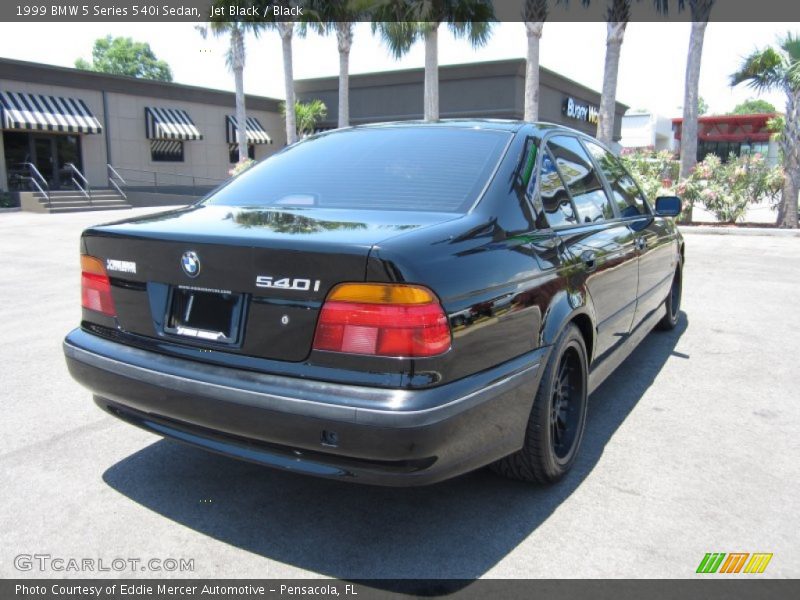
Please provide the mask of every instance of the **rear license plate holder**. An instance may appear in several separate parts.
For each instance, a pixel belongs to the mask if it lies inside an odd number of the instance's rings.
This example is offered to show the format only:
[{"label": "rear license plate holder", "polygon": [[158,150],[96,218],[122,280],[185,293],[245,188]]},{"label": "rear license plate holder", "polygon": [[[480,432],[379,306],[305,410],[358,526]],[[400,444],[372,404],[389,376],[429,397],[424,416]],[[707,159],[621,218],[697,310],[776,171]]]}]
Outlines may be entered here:
[{"label": "rear license plate holder", "polygon": [[244,308],[244,295],[226,290],[219,290],[187,286],[176,286],[171,288],[167,305],[167,312],[164,324],[164,333],[203,343],[212,343],[230,345],[238,345],[241,335],[241,327]]}]

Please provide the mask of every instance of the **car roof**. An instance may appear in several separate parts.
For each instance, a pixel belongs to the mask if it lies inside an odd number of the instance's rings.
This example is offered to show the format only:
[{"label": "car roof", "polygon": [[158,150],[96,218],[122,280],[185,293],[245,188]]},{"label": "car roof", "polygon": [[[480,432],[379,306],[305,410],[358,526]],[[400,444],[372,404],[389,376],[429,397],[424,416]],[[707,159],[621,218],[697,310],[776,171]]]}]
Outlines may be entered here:
[{"label": "car roof", "polygon": [[[558,124],[546,122],[531,122],[509,119],[473,118],[460,118],[458,119],[442,119],[434,122],[419,120],[412,120],[372,123],[353,126],[345,129],[356,130],[361,130],[395,128],[409,128],[426,127],[437,128],[441,127],[469,129],[498,130],[516,132],[525,127],[532,127],[532,133],[538,132],[541,136],[551,131],[562,131],[587,137],[591,137],[583,132]],[[334,129],[324,133],[338,131]]]},{"label": "car roof", "polygon": [[436,121],[412,120],[372,123],[354,126],[349,129],[360,129],[409,128],[427,127],[434,128],[446,127],[451,128],[474,129],[485,129],[502,130],[515,132],[525,125],[525,122],[515,120],[497,119],[443,119]]},{"label": "car roof", "polygon": [[551,134],[563,133],[589,140],[602,147],[609,152],[616,154],[608,147],[591,135],[564,125],[541,121],[535,122],[507,119],[475,118],[461,118],[459,119],[441,119],[437,121],[412,120],[372,123],[358,125],[321,131],[308,137],[314,138],[320,136],[335,135],[345,132],[396,129],[415,128],[439,128],[493,131],[504,131],[515,135],[521,130],[526,129],[525,134],[542,138]]}]

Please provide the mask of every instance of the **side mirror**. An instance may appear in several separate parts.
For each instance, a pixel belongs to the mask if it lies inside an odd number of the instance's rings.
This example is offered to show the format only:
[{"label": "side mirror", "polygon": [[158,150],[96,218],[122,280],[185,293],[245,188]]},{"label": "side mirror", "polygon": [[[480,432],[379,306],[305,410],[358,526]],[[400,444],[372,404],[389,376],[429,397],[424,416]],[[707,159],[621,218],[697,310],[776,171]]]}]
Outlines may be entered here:
[{"label": "side mirror", "polygon": [[656,200],[655,212],[657,216],[668,217],[676,217],[681,214],[682,206],[680,198],[676,196],[660,196]]}]

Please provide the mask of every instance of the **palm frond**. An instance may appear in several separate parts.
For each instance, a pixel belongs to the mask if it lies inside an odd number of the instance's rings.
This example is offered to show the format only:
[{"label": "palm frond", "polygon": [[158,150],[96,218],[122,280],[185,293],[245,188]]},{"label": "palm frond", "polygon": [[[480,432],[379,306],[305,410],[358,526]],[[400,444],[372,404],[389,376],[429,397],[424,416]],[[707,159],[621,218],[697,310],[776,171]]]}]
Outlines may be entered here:
[{"label": "palm frond", "polygon": [[[668,15],[670,8],[670,0],[653,0],[653,5],[655,9],[659,14]],[[685,5],[684,0],[678,0],[674,2],[677,6],[679,11],[683,10]],[[690,3],[694,0],[689,0]]]},{"label": "palm frond", "polygon": [[542,22],[546,21],[549,11],[549,4],[548,0],[525,0],[525,2],[522,15],[525,22]]},{"label": "palm frond", "polygon": [[451,0],[448,2],[442,2],[443,6],[439,13],[431,16],[440,18],[431,20],[447,21],[453,23],[488,22],[496,20],[493,5],[489,0]]},{"label": "palm frond", "polygon": [[698,22],[704,22],[709,20],[710,14],[714,4],[715,4],[715,0],[688,0],[692,20]]},{"label": "palm frond", "polygon": [[786,83],[791,90],[794,91],[800,90],[800,61],[793,61],[788,64],[785,77]]},{"label": "palm frond", "polygon": [[[566,7],[568,8],[569,6],[569,0],[556,0],[556,4],[562,4]],[[584,7],[589,7],[591,3],[590,0],[580,0],[580,2],[583,6]]]},{"label": "palm frond", "polygon": [[783,86],[787,69],[783,56],[773,48],[769,47],[762,50],[755,51],[745,58],[738,71],[730,75],[730,85],[735,86],[745,82],[750,87],[758,91],[768,91]]},{"label": "palm frond", "polygon": [[379,33],[383,42],[395,58],[401,58],[423,34],[422,24],[417,22],[397,21],[399,22],[373,22],[372,27],[373,33]]},{"label": "palm frond", "polygon": [[626,23],[630,20],[631,4],[631,0],[609,0],[606,16],[606,20],[609,22],[620,23]]},{"label": "palm frond", "polygon": [[401,22],[419,20],[419,18],[412,17],[418,9],[417,2],[408,0],[379,0],[374,2],[369,9],[373,26],[373,33],[375,30],[375,24],[382,22]]},{"label": "palm frond", "polygon": [[780,46],[787,55],[791,63],[792,62],[800,62],[800,36],[787,31],[787,35],[780,40]]},{"label": "palm frond", "polygon": [[466,37],[474,49],[485,45],[491,36],[492,23],[484,21],[473,21],[469,22],[455,22],[449,23],[449,28],[456,38]]}]

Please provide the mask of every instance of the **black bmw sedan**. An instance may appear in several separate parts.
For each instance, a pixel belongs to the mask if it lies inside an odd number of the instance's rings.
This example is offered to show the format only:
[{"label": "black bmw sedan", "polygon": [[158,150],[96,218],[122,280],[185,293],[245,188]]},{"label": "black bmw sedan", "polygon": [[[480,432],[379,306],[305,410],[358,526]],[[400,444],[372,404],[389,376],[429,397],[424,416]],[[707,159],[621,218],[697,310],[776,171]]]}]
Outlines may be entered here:
[{"label": "black bmw sedan", "polygon": [[486,465],[514,478],[544,483],[559,480],[573,465],[583,437],[588,396],[654,327],[673,328],[679,316],[684,245],[672,218],[681,211],[678,198],[662,196],[653,207],[619,160],[593,138],[559,126],[506,121],[460,120],[433,124],[411,122],[352,128],[320,134],[284,149],[187,208],[90,228],[81,235],[82,322],[63,342],[70,374],[91,391],[97,404],[111,414],[154,433],[223,454],[294,472],[367,483],[410,486],[437,482]]}]

